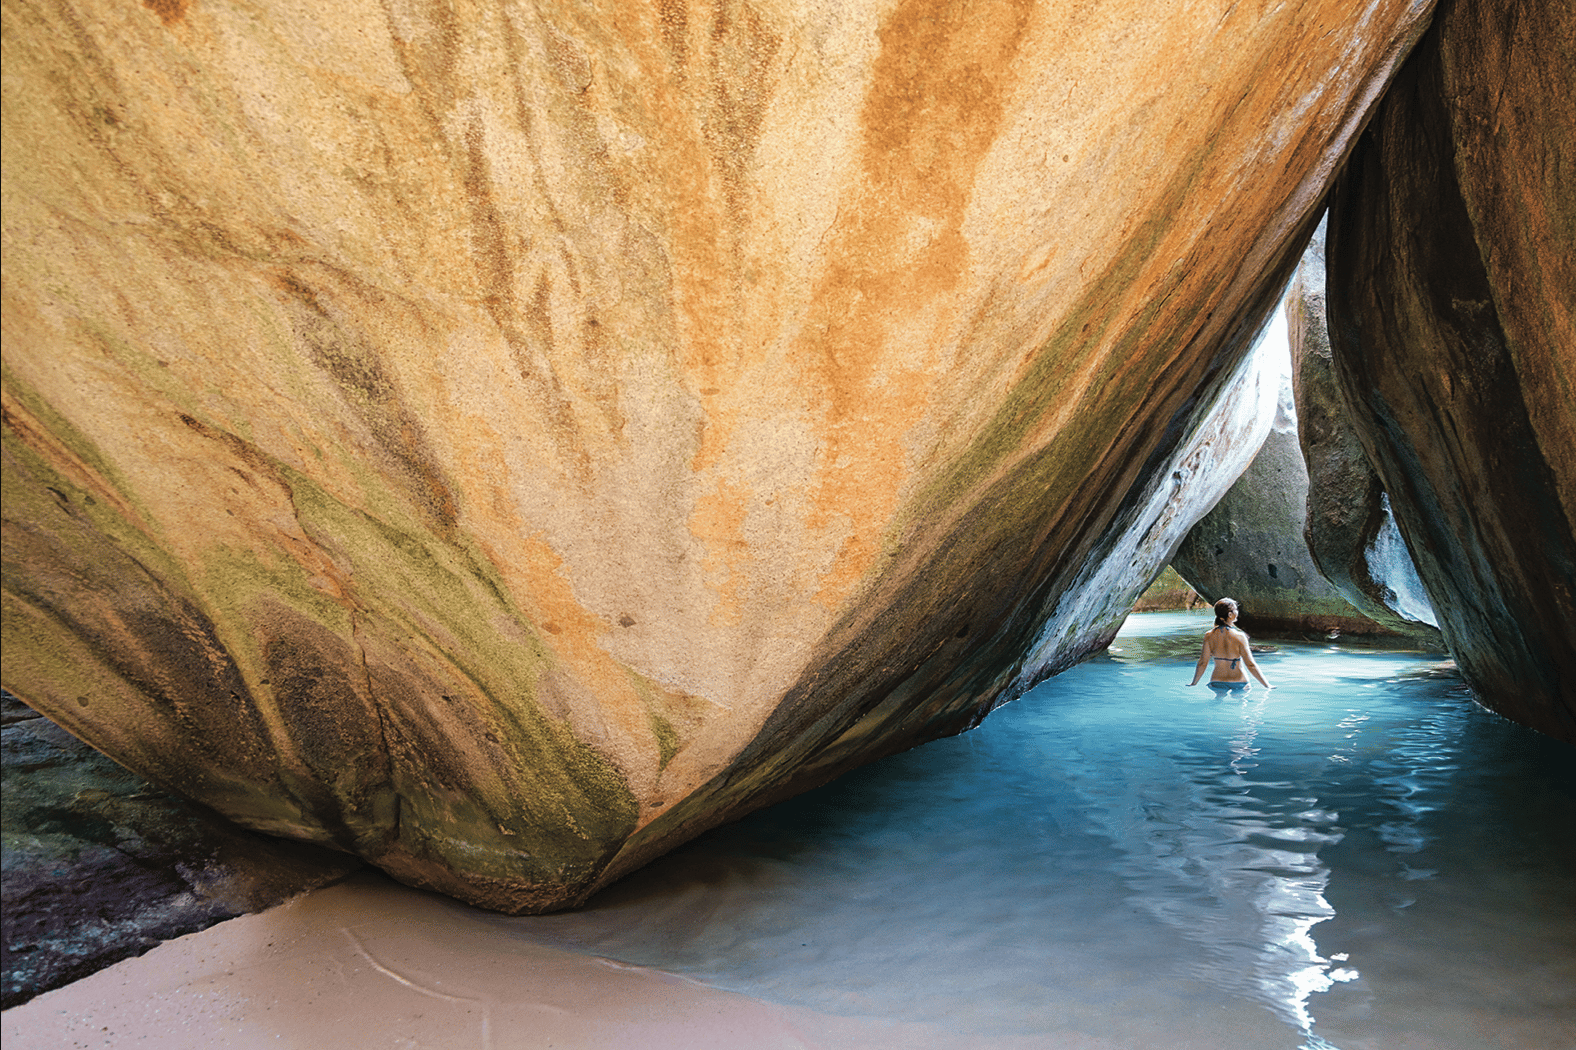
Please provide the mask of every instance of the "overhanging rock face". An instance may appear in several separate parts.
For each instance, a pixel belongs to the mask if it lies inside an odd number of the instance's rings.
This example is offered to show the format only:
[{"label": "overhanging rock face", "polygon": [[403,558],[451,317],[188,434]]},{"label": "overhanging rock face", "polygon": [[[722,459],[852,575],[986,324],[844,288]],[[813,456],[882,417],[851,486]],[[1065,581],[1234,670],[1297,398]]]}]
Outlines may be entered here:
[{"label": "overhanging rock face", "polygon": [[1576,743],[1576,324],[1576,207],[1569,174],[1576,169],[1576,112],[1568,89],[1576,51],[1576,11],[1570,4],[1505,2],[1445,4],[1390,93],[1333,194],[1328,238],[1330,333],[1337,375],[1368,457],[1379,473],[1451,651],[1478,699],[1506,716]]},{"label": "overhanging rock face", "polygon": [[[123,763],[252,827],[356,851],[402,879],[508,911],[562,908],[685,837],[859,762],[956,729],[1108,637],[1123,593],[1081,597],[1113,551],[1130,560],[1132,596],[1164,562],[1171,484],[1295,261],[1335,167],[1426,18],[1426,2],[1165,5],[986,3],[520,5],[136,3],[8,4],[4,42],[5,686]],[[1198,463],[1234,456],[1226,426]]]}]

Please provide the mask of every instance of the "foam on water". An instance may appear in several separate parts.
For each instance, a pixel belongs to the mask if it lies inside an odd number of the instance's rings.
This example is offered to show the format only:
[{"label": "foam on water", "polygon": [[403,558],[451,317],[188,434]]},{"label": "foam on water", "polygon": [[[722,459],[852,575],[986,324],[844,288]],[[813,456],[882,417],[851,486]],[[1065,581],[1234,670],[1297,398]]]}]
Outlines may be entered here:
[{"label": "foam on water", "polygon": [[987,1039],[1055,1034],[1055,1045],[1145,1047],[1576,1047],[1576,753],[1477,708],[1450,665],[1435,654],[1327,644],[1277,644],[1259,660],[1276,689],[1223,697],[1187,685],[1207,614],[1132,616],[1109,652],[1045,683],[974,730],[863,768],[825,788],[709,834],[610,889],[580,913],[511,921],[529,938],[689,976],[717,986],[828,1012],[933,1021]]}]

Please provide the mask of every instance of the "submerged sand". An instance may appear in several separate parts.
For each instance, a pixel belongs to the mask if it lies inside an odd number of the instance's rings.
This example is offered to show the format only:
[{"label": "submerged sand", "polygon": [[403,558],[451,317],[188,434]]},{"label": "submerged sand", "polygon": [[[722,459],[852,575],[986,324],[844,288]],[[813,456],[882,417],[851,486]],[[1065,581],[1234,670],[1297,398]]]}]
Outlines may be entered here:
[{"label": "submerged sand", "polygon": [[[676,975],[551,948],[514,935],[498,917],[398,886],[374,875],[362,875],[260,914],[242,917],[173,941],[0,1014],[7,1050],[133,1046],[201,1050],[297,1047],[313,1050],[365,1050],[385,1047],[430,1050],[745,1050],[949,1050],[980,1046],[979,1037],[890,1019],[837,1017],[715,989]],[[1012,1050],[1030,1045],[1017,1038],[991,1044]],[[1067,1047],[1104,1047],[1081,1038]]]}]

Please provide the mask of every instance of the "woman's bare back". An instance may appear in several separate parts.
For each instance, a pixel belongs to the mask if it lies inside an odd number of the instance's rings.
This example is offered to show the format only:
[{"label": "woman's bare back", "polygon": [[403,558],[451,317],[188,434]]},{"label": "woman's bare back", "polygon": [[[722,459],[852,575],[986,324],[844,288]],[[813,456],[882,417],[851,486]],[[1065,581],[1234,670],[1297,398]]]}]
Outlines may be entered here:
[{"label": "woman's bare back", "polygon": [[1238,613],[1237,603],[1228,597],[1215,602],[1216,626],[1205,634],[1202,648],[1191,685],[1197,684],[1206,666],[1212,665],[1211,683],[1247,683],[1249,673],[1267,688],[1273,688],[1255,662],[1247,634],[1234,626]]}]

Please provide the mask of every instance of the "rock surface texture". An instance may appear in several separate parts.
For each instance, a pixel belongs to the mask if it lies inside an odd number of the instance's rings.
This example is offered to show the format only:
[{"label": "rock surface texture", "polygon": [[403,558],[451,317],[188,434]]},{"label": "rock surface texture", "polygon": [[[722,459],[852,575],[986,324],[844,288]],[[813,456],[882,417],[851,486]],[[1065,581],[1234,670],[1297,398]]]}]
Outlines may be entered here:
[{"label": "rock surface texture", "polygon": [[1283,329],[1267,339],[1280,364],[1272,373],[1279,382],[1274,421],[1254,460],[1214,507],[1187,533],[1172,559],[1172,567],[1209,603],[1230,595],[1241,604],[1243,626],[1251,632],[1290,635],[1333,632],[1363,634],[1390,633],[1388,628],[1364,615],[1324,578],[1309,552],[1304,536],[1310,481],[1299,443],[1299,429]]},{"label": "rock surface texture", "polygon": [[1330,334],[1339,378],[1368,457],[1376,466],[1461,673],[1484,705],[1564,740],[1576,743],[1576,280],[1576,105],[1570,88],[1576,63],[1576,9],[1569,4],[1497,1],[1441,4],[1431,29],[1398,78],[1333,194],[1328,236]]},{"label": "rock surface texture", "polygon": [[6,1009],[178,936],[195,932],[227,918],[272,907],[296,895],[337,880],[362,867],[359,860],[342,853],[251,833],[219,818],[210,810],[170,795],[103,756],[6,694],[2,694],[4,726],[0,730],[0,812],[3,816],[3,864],[0,868],[0,899],[3,903],[3,937],[0,941],[0,1002]]},{"label": "rock surface texture", "polygon": [[1190,610],[1202,606],[1206,602],[1169,564],[1134,603],[1133,612]]},{"label": "rock surface texture", "polygon": [[1320,226],[1303,257],[1287,297],[1287,317],[1299,442],[1308,477],[1304,532],[1307,549],[1320,574],[1361,614],[1395,633],[1405,634],[1442,646],[1434,611],[1395,521],[1382,483],[1368,460],[1352,424],[1335,373],[1327,323],[1324,225]]},{"label": "rock surface texture", "polygon": [[251,827],[356,852],[403,880],[511,912],[564,907],[695,833],[879,756],[970,725],[996,704],[1101,645],[1187,525],[1188,496],[1221,484],[1256,426],[1214,413],[1223,395],[1244,398],[1243,355],[1299,255],[1334,172],[1428,16],[1423,0],[1311,0],[1278,5],[980,2],[513,4],[7,0],[4,32],[5,684],[118,761]]}]

